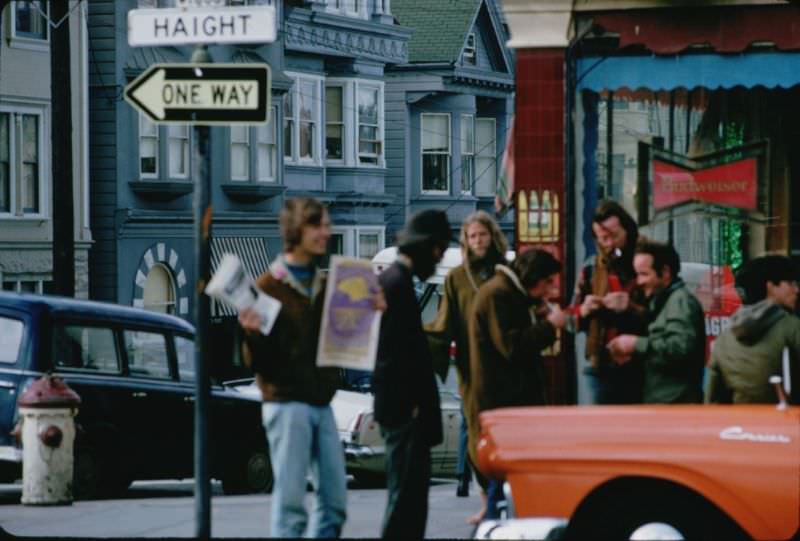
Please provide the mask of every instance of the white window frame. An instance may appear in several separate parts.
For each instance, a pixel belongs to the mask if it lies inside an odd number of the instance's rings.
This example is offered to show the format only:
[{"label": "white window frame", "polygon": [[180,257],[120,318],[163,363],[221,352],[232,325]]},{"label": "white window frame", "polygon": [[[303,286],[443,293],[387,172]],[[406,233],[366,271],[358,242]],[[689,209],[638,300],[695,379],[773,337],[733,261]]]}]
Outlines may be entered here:
[{"label": "white window frame", "polygon": [[[479,168],[477,164],[480,158],[491,156],[494,161],[494,189],[484,193],[480,193],[476,190],[473,191],[476,196],[494,196],[496,191],[499,173],[498,168],[497,141],[497,120],[492,117],[475,117],[475,141],[476,145],[475,156],[475,175],[474,186],[477,187],[480,179],[486,172],[486,168]],[[489,142],[478,141],[478,122],[491,122],[493,128],[491,132],[494,138]]]},{"label": "white window frame", "polygon": [[[250,126],[232,126],[228,131],[230,142],[230,176],[232,181],[250,181],[253,175],[251,164],[252,160],[252,140]],[[243,177],[234,175],[234,169],[233,165],[235,160],[232,149],[237,146],[241,146],[245,147],[246,165],[246,171]],[[234,129],[242,130],[244,137],[244,141],[234,141]]]},{"label": "white window frame", "polygon": [[352,257],[362,257],[360,253],[360,236],[363,234],[378,234],[379,239],[378,250],[379,251],[385,248],[385,226],[337,226],[331,228],[331,233],[343,236],[342,255]]},{"label": "white window frame", "polygon": [[[325,159],[326,165],[368,168],[385,168],[385,101],[384,82],[365,79],[343,78],[328,78],[325,82],[325,87],[341,87],[343,91],[343,114],[344,134],[342,159]],[[378,91],[378,140],[379,152],[375,163],[361,163],[359,143],[360,122],[358,108],[358,96],[360,88],[366,88]]]},{"label": "white window frame", "polygon": [[[291,137],[292,142],[291,155],[285,154],[284,162],[294,165],[322,165],[322,135],[324,131],[322,127],[323,90],[325,78],[321,76],[302,73],[286,72],[287,76],[293,79],[294,83],[288,92],[292,93],[293,107],[292,117],[290,118],[284,113],[284,119],[293,122]],[[300,87],[302,82],[312,82],[316,88],[316,95],[312,102],[314,107],[312,122],[316,125],[315,135],[312,140],[313,159],[299,157],[300,129]]]},{"label": "white window frame", "polygon": [[[10,207],[8,212],[0,211],[0,219],[33,219],[40,220],[46,218],[49,214],[49,199],[51,174],[49,153],[45,152],[45,141],[50,141],[49,108],[43,104],[39,106],[30,104],[9,105],[5,99],[0,108],[0,113],[9,114],[9,191]],[[21,206],[23,198],[22,194],[23,162],[22,147],[17,143],[22,136],[22,115],[32,115],[38,117],[38,137],[37,146],[38,168],[38,212],[25,213]]]},{"label": "white window frame", "polygon": [[149,135],[143,136],[141,127],[144,119],[143,113],[137,113],[136,152],[137,150],[137,170],[140,180],[169,182],[174,180],[183,181],[190,179],[192,164],[192,130],[188,129],[187,143],[186,170],[185,174],[172,175],[170,171],[170,161],[171,159],[169,145],[170,138],[168,126],[164,125],[155,124],[156,130],[156,173],[143,173],[141,167],[141,140],[145,137],[154,137]]},{"label": "white window frame", "polygon": [[[475,115],[471,114],[461,114],[460,119],[460,147],[461,159],[460,164],[461,194],[471,194],[474,192],[476,176],[475,165],[475,152],[476,148],[475,139]],[[469,184],[469,189],[464,189],[464,174],[465,170],[464,165],[465,158],[469,158],[470,165],[471,177]],[[470,124],[472,128],[472,133],[471,148],[468,148],[467,139],[465,136],[465,125]]]},{"label": "white window frame", "polygon": [[470,32],[467,37],[463,51],[462,56],[462,63],[470,65],[477,65],[477,37],[475,32]]},{"label": "white window frame", "polygon": [[[452,182],[452,166],[451,162],[452,156],[452,119],[450,113],[420,113],[420,120],[420,189],[422,194],[429,195],[449,195],[451,190]],[[424,157],[426,153],[424,150],[424,145],[425,117],[443,116],[447,117],[448,132],[447,137],[448,147],[446,152],[430,152],[427,154],[447,155],[447,185],[445,190],[429,190],[425,189],[424,178]]]},{"label": "white window frame", "polygon": [[[272,157],[272,176],[262,178],[259,174],[259,147],[262,143],[259,139],[258,132],[259,126],[241,126],[245,131],[247,141],[234,143],[232,136],[232,129],[228,130],[230,149],[229,155],[230,167],[229,169],[231,181],[238,182],[246,182],[275,183],[278,179],[278,156],[277,109],[274,105],[271,109],[270,122],[265,125],[268,130],[272,130],[273,138],[273,142],[266,144],[272,147],[271,151]],[[247,148],[246,152],[247,158],[247,174],[243,177],[233,175],[233,148],[234,144],[244,144]]]},{"label": "white window frame", "polygon": [[[9,47],[44,52],[48,52],[50,45],[50,31],[49,18],[45,17],[44,26],[45,24],[45,38],[39,38],[23,35],[18,35],[16,30],[17,20],[16,16],[18,0],[13,0],[10,4],[10,16],[8,17],[10,25],[9,32],[10,39],[8,43]],[[48,0],[42,0],[43,8],[49,13]]]}]

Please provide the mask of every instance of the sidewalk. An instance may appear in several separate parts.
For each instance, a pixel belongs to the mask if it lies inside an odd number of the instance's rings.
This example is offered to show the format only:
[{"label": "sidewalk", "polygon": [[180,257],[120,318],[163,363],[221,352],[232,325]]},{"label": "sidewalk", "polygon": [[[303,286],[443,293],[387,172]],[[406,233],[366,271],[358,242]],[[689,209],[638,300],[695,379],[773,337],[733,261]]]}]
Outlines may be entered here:
[{"label": "sidewalk", "polygon": [[[72,506],[24,506],[19,504],[21,485],[0,485],[0,527],[13,536],[100,538],[145,537],[155,538],[172,537],[193,537],[195,532],[193,486],[191,481],[135,483],[124,499],[74,502]],[[212,485],[212,536],[223,538],[266,538],[269,534],[269,521],[270,495],[223,496],[219,485]],[[465,522],[465,518],[475,512],[481,503],[474,484],[470,498],[455,498],[455,482],[449,481],[431,485],[427,538],[469,538],[473,528]],[[343,532],[343,537],[358,538],[378,537],[387,493],[384,489],[349,489],[348,494],[348,519]]]}]

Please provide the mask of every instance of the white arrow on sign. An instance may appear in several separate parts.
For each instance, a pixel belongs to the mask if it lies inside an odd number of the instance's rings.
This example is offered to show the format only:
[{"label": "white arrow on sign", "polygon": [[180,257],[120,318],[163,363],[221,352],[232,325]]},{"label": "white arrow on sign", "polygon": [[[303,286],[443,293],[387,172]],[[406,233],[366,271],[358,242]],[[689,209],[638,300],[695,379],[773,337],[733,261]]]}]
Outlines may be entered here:
[{"label": "white arrow on sign", "polygon": [[165,80],[165,69],[157,69],[151,77],[130,94],[160,120],[165,119],[165,109],[185,109],[189,110],[210,109],[254,110],[258,108],[258,85],[256,81],[204,80]]}]

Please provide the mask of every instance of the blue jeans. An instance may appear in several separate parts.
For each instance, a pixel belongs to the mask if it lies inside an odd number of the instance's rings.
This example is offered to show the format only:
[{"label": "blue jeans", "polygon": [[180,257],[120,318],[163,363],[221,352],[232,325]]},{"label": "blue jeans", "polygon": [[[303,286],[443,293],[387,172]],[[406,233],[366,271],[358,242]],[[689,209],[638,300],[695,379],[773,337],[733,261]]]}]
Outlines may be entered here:
[{"label": "blue jeans", "polygon": [[494,479],[489,479],[487,490],[487,510],[484,518],[488,520],[501,518],[498,506],[499,502],[504,502],[505,498],[503,491],[503,484],[501,481]]},{"label": "blue jeans", "polygon": [[471,479],[471,473],[470,464],[467,459],[468,429],[462,406],[461,409],[461,420],[459,432],[459,442],[457,460],[457,466],[456,471],[458,479],[468,483]]},{"label": "blue jeans", "polygon": [[344,454],[330,406],[314,406],[301,402],[265,402],[262,407],[262,417],[268,440],[274,476],[274,487],[272,495],[271,536],[283,538],[304,537],[308,520],[308,514],[304,504],[306,489],[306,476],[310,469],[316,496],[310,531],[311,536],[318,538],[338,538],[346,517],[346,499],[347,493]]}]

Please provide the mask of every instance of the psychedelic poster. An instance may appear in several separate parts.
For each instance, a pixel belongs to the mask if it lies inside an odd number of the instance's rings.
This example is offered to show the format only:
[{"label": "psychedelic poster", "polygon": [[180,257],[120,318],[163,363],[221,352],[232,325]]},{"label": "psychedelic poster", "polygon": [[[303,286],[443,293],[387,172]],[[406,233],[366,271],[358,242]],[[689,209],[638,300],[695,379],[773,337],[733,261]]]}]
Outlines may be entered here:
[{"label": "psychedelic poster", "polygon": [[338,366],[338,367],[372,371],[374,367],[378,341],[381,313],[374,309],[374,296],[379,288],[377,278],[369,261],[339,256],[332,256],[323,310],[319,344],[317,354],[317,366]]}]

